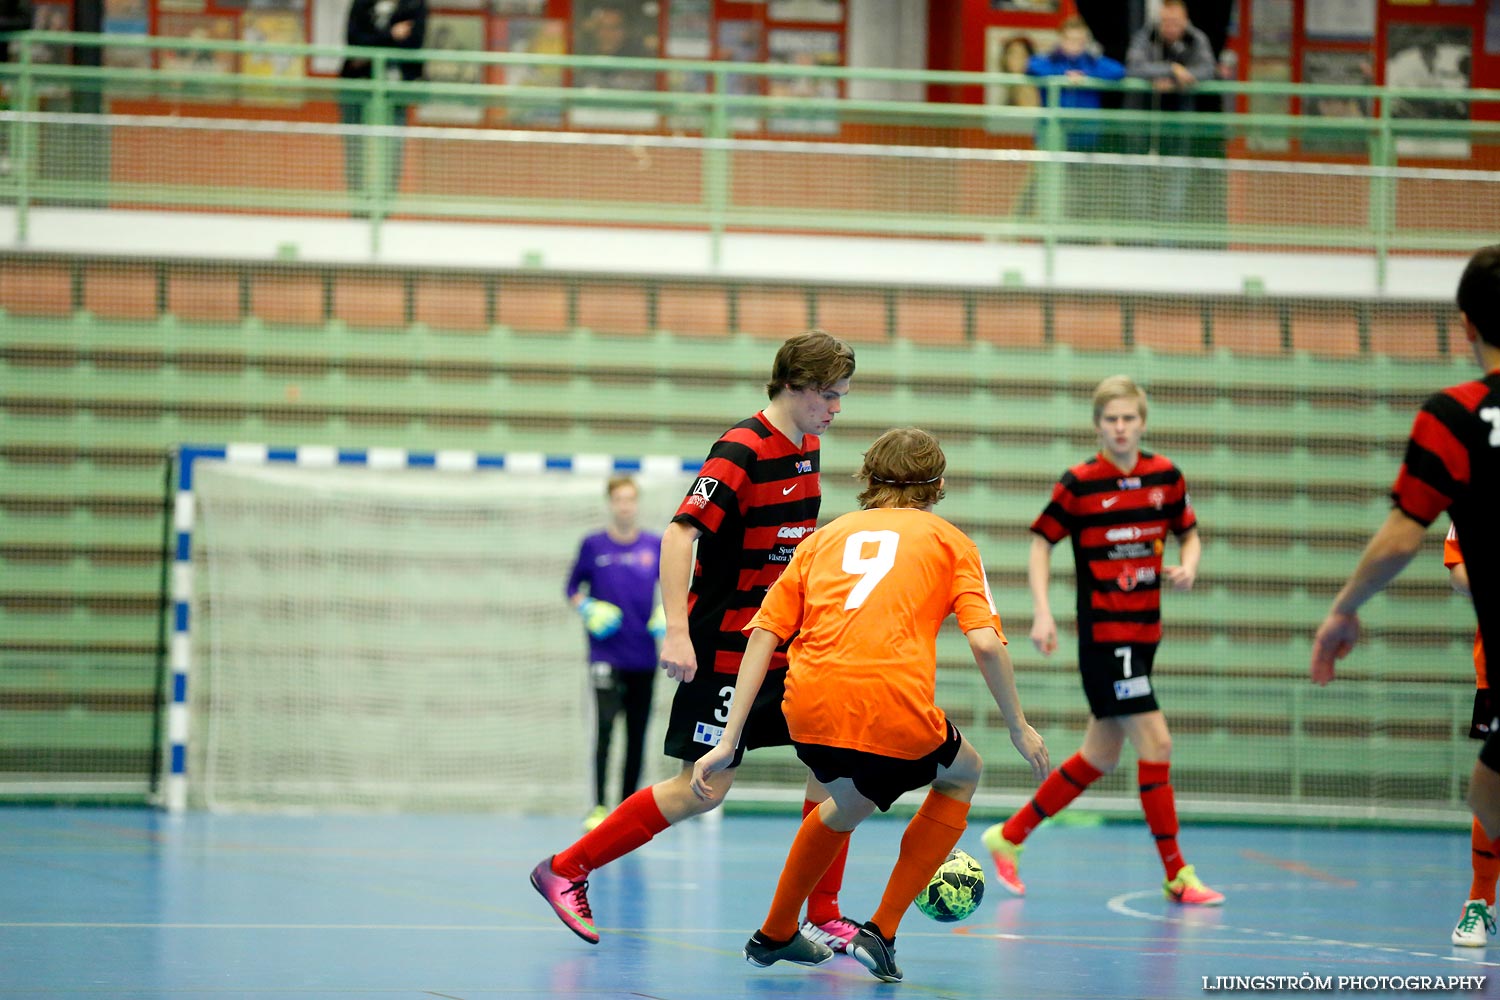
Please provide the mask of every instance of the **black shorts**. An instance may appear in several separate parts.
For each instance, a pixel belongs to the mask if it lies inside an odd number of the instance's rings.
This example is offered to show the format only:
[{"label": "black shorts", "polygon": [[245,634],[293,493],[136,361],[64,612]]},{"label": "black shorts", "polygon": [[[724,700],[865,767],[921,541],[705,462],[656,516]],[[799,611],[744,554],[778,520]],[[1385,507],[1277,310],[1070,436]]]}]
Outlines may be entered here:
[{"label": "black shorts", "polygon": [[1500,712],[1496,710],[1489,688],[1477,688],[1475,694],[1469,736],[1473,739],[1486,739],[1496,731],[1497,716]]},{"label": "black shorts", "polygon": [[1157,645],[1153,643],[1104,644],[1081,642],[1079,646],[1079,665],[1084,691],[1094,718],[1106,718],[1145,713],[1158,710],[1151,675]]},{"label": "black shorts", "polygon": [[[705,658],[703,649],[697,653],[700,666],[691,682],[680,683],[673,699],[664,742],[664,754],[688,762],[697,761],[719,742],[728,714],[737,675],[717,672],[702,665],[712,663],[712,651]],[[733,766],[738,767],[746,750],[772,746],[786,746],[792,743],[781,707],[786,669],[779,668],[768,671],[746,721],[740,746],[734,757]]]},{"label": "black shorts", "polygon": [[794,743],[797,755],[809,768],[817,780],[825,785],[839,778],[850,778],[859,792],[876,804],[881,811],[888,811],[900,794],[930,785],[936,776],[939,768],[951,767],[962,745],[962,735],[950,720],[946,740],[935,750],[922,758],[910,760],[843,748],[814,744]]}]

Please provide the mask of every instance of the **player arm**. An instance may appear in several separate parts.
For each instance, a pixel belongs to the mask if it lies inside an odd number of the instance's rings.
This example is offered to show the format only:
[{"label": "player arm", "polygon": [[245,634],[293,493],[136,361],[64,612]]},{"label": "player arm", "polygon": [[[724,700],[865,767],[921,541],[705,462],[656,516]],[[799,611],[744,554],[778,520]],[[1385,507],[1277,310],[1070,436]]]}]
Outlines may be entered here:
[{"label": "player arm", "polygon": [[1315,684],[1324,685],[1333,679],[1335,661],[1347,654],[1358,640],[1359,627],[1357,612],[1368,599],[1386,587],[1418,553],[1427,527],[1396,507],[1369,542],[1355,569],[1339,592],[1314,638],[1310,675]]},{"label": "player arm", "polygon": [[1026,721],[1015,682],[1013,666],[1006,646],[993,627],[983,627],[970,630],[965,634],[975,661],[996,704],[1005,718],[1012,742],[1018,751],[1032,766],[1035,778],[1040,782],[1050,770],[1048,753],[1041,736]]},{"label": "player arm", "polygon": [[691,585],[693,562],[693,546],[702,533],[698,527],[682,521],[674,521],[667,526],[662,535],[659,559],[659,587],[665,624],[665,631],[660,658],[669,676],[686,682],[696,673],[696,658],[693,652],[688,623],[688,597]]},{"label": "player arm", "polygon": [[1163,573],[1176,590],[1190,590],[1195,583],[1198,573],[1202,549],[1201,537],[1195,526],[1189,529],[1179,537],[1180,557],[1180,565],[1164,567]]},{"label": "player arm", "polygon": [[1041,535],[1033,532],[1028,557],[1027,578],[1033,604],[1033,623],[1030,636],[1033,643],[1040,652],[1050,655],[1057,648],[1057,633],[1055,620],[1050,607],[1049,587],[1050,583],[1050,563],[1053,543]]},{"label": "player arm", "polygon": [[1450,567],[1450,583],[1453,590],[1459,594],[1466,597],[1471,596],[1471,592],[1466,565],[1461,562]]},{"label": "player arm", "polygon": [[690,786],[695,796],[707,802],[717,796],[709,777],[731,766],[747,720],[768,670],[773,653],[781,641],[774,632],[758,627],[751,631],[736,679],[727,720],[718,744],[695,763]]}]

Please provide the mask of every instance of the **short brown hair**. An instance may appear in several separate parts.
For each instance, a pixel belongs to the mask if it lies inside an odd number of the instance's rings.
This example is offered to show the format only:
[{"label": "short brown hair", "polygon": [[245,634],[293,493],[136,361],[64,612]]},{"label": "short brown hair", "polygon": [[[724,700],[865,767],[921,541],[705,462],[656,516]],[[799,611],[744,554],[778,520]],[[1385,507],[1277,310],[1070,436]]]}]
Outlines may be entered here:
[{"label": "short brown hair", "polygon": [[1106,378],[1099,383],[1094,392],[1093,399],[1093,422],[1097,425],[1105,405],[1116,399],[1133,399],[1137,401],[1140,417],[1145,421],[1147,414],[1147,401],[1145,393],[1131,378],[1125,375],[1115,375]]},{"label": "short brown hair", "polygon": [[852,347],[845,342],[821,330],[814,329],[786,340],[776,354],[770,379],[766,384],[767,396],[773,400],[785,387],[797,391],[808,388],[825,388],[843,379],[851,378],[855,370],[855,355]]},{"label": "short brown hair", "polygon": [[1087,33],[1090,32],[1087,23],[1081,16],[1073,15],[1066,18],[1060,26],[1059,33],[1065,33],[1071,30],[1082,30]]},{"label": "short brown hair", "polygon": [[626,486],[636,490],[638,496],[639,494],[639,488],[633,477],[626,475],[615,475],[608,478],[606,484],[606,497],[611,498],[616,490]]},{"label": "short brown hair", "polygon": [[862,465],[856,477],[867,484],[857,499],[862,508],[881,507],[931,507],[945,497],[941,482],[946,469],[946,458],[938,441],[930,434],[917,427],[891,429],[882,434],[864,453]]}]

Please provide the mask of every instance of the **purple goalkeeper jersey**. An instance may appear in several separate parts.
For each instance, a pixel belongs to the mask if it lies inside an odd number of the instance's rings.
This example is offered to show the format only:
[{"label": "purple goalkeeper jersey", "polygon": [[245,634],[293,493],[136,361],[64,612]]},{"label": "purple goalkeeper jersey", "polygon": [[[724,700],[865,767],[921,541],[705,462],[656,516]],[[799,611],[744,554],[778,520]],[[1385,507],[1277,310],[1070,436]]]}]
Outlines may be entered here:
[{"label": "purple goalkeeper jersey", "polygon": [[654,608],[661,537],[642,531],[632,543],[615,542],[606,531],[588,535],[582,542],[565,590],[570,600],[586,583],[588,596],[616,605],[622,610],[622,625],[616,633],[604,640],[588,636],[590,662],[602,662],[621,669],[652,670],[657,666],[657,649],[655,640],[648,631],[648,623]]}]

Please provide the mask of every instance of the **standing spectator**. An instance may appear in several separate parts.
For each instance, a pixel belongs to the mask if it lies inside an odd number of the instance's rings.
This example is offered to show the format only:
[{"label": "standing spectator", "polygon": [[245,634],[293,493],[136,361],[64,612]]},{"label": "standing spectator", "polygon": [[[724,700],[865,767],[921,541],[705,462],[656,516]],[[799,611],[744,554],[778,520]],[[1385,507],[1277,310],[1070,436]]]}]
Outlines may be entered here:
[{"label": "standing spectator", "polygon": [[584,821],[584,830],[594,829],[607,815],[607,766],[615,721],[622,709],[625,714],[626,742],[621,787],[621,799],[635,792],[639,785],[646,732],[650,716],[657,659],[656,641],[665,631],[665,621],[659,609],[654,613],[661,537],[638,528],[639,487],[629,476],[610,477],[605,488],[611,520],[606,530],[588,535],[582,542],[566,587],[567,598],[582,618],[588,638],[590,667],[596,703],[595,805]]},{"label": "standing spectator", "polygon": [[[1140,449],[1147,416],[1146,395],[1126,376],[1111,376],[1096,387],[1093,410],[1101,449],[1095,457],[1068,469],[1054,488],[1051,500],[1033,524],[1028,577],[1034,608],[1031,642],[1046,656],[1057,649],[1057,630],[1048,597],[1051,549],[1060,540],[1071,537],[1077,580],[1078,665],[1090,714],[1081,749],[1048,776],[1035,796],[1004,823],[990,827],[982,836],[995,861],[997,880],[1015,896],[1026,893],[1016,864],[1025,839],[1040,823],[1059,812],[1117,764],[1127,739],[1137,751],[1140,802],[1165,871],[1164,895],[1174,903],[1217,906],[1225,897],[1204,885],[1177,846],[1178,823],[1170,774],[1171,737],[1153,685],[1152,670],[1161,633],[1160,594],[1163,581],[1180,591],[1193,588],[1202,548],[1182,473],[1167,458]],[[1162,565],[1168,533],[1177,536],[1181,552],[1179,565]]]},{"label": "standing spectator", "polygon": [[[1137,94],[1133,106],[1166,112],[1181,111],[1219,110],[1218,97],[1202,100],[1196,90],[1199,83],[1214,81],[1219,65],[1212,45],[1205,33],[1191,24],[1184,0],[1163,0],[1157,24],[1144,26],[1131,39],[1125,63],[1129,76],[1149,81],[1154,89],[1148,100]],[[1170,225],[1200,221],[1189,215],[1189,192],[1199,171],[1187,167],[1161,166],[1151,170],[1151,183],[1136,185],[1132,193],[1137,194],[1136,222],[1157,222]],[[1151,125],[1146,148],[1135,150],[1167,156],[1192,156],[1204,148],[1194,137],[1206,129],[1202,126],[1176,126],[1160,123]]]},{"label": "standing spectator", "polygon": [[[1461,916],[1451,935],[1452,944],[1463,947],[1485,947],[1490,936],[1497,932],[1495,904],[1497,881],[1500,876],[1500,844],[1486,834],[1478,820],[1471,822],[1471,886]],[[1476,632],[1472,656],[1476,677],[1476,688],[1471,720],[1470,738],[1483,740],[1496,730],[1500,720],[1487,681],[1487,665],[1481,636]],[[1471,596],[1467,571],[1455,528],[1450,526],[1443,548],[1445,566],[1449,569],[1452,588],[1467,598]]]},{"label": "standing spectator", "polygon": [[980,755],[934,702],[937,633],[950,614],[956,618],[1016,748],[1040,780],[1049,762],[1042,738],[1025,720],[1001,628],[977,546],[963,532],[930,511],[944,496],[945,455],[934,437],[915,427],[884,432],[865,452],[859,509],[819,529],[797,552],[745,629],[750,635],[721,742],[697,762],[693,774],[694,793],[710,801],[718,795],[710,776],[732,765],[741,734],[776,647],[791,640],[783,708],[795,750],[832,795],[804,819],[790,850],[767,918],[743,948],[746,959],[762,968],[782,960],[811,966],[833,956],[829,949],[798,933],[797,916],[803,902],[858,824],[908,791],[928,787],[925,800],[907,826],[880,905],[856,936],[848,951],[882,981],[902,981],[893,943],[903,914],[959,841],[982,769]]},{"label": "standing spectator", "polygon": [[[1465,336],[1484,375],[1480,379],[1446,388],[1427,399],[1413,422],[1402,466],[1392,488],[1393,509],[1373,536],[1315,635],[1309,674],[1313,683],[1324,686],[1334,679],[1336,661],[1351,652],[1360,637],[1359,608],[1394,579],[1419,551],[1427,527],[1446,510],[1462,543],[1468,580],[1485,651],[1500,649],[1500,520],[1494,516],[1495,497],[1500,496],[1500,243],[1476,250],[1459,280],[1456,297]],[[1487,836],[1500,838],[1500,739],[1493,730],[1486,738],[1471,775],[1467,799]]]},{"label": "standing spectator", "polygon": [[[819,439],[837,415],[855,369],[854,351],[843,341],[817,330],[788,339],[778,350],[766,388],[770,401],[764,409],[729,429],[713,445],[697,479],[664,532],[661,548],[660,586],[667,627],[659,658],[669,677],[679,680],[667,728],[664,753],[683,762],[678,774],[630,796],[598,825],[569,847],[537,863],[530,876],[531,884],[572,932],[593,945],[599,941],[587,895],[589,874],[638,848],[673,825],[721,804],[745,750],[791,744],[781,698],[787,657],[784,647],[773,653],[770,672],[749,714],[745,736],[730,768],[713,776],[714,800],[701,799],[692,786],[694,763],[720,741],[747,640],[743,630],[803,539],[815,531],[821,498]],[[804,933],[834,950],[844,951],[859,929],[837,910],[846,852],[839,853],[810,899]],[[809,775],[803,809],[805,816],[829,796],[826,790]]]},{"label": "standing spectator", "polygon": [[[33,27],[33,17],[30,0],[0,0],[0,35],[25,31]],[[0,41],[0,63],[11,61],[10,42]]]},{"label": "standing spectator", "polygon": [[[1090,31],[1081,17],[1073,16],[1064,21],[1057,44],[1050,52],[1034,55],[1029,59],[1026,70],[1029,75],[1040,77],[1065,77],[1065,83],[1057,99],[1061,108],[1097,110],[1101,107],[1100,91],[1086,85],[1089,80],[1120,81],[1125,75],[1125,68],[1120,62],[1094,52]],[[1065,212],[1069,221],[1107,216],[1109,189],[1103,172],[1095,163],[1066,163]],[[1067,152],[1095,152],[1099,145],[1100,121],[1072,117],[1060,123]],[[1050,88],[1042,87],[1044,97],[1051,94]]]},{"label": "standing spectator", "polygon": [[[350,46],[395,48],[413,50],[422,49],[425,45],[428,16],[427,0],[352,0],[346,24],[346,44]],[[409,97],[401,94],[392,99],[390,122],[368,120],[366,115],[372,96],[367,90],[348,90],[342,96],[340,104],[341,122],[351,124],[407,126],[409,114]],[[361,136],[345,136],[346,189],[353,199],[364,194],[365,146]],[[399,187],[402,164],[402,141],[396,138],[376,143],[375,149],[384,150],[387,160],[386,191],[392,193]],[[424,71],[423,61],[416,59],[399,59],[385,63],[387,75],[408,84],[421,78]],[[371,80],[374,75],[374,60],[361,55],[346,57],[340,70],[340,78]]]}]

